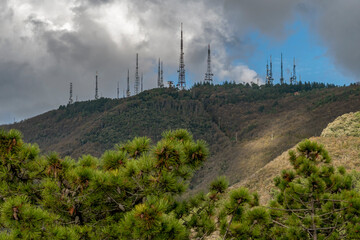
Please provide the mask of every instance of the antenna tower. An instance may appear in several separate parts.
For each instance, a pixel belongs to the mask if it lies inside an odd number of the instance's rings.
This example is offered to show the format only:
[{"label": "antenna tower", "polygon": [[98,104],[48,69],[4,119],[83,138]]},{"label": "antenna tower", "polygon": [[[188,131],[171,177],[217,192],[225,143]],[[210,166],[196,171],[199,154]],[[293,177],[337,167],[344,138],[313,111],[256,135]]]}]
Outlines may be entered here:
[{"label": "antenna tower", "polygon": [[73,98],[72,100],[73,94],[73,87],[71,81],[70,84],[70,93],[69,100],[68,104],[72,104],[73,102]]},{"label": "antenna tower", "polygon": [[291,77],[290,78],[290,84],[297,84],[297,80],[296,77],[297,79],[296,74],[296,68],[295,57],[294,59],[293,72]]},{"label": "antenna tower", "polygon": [[130,87],[129,74],[129,70],[128,68],[127,79],[127,86],[126,97],[130,97]]},{"label": "antenna tower", "polygon": [[185,77],[185,67],[184,60],[183,43],[183,37],[182,22],[181,24],[181,33],[180,54],[180,60],[178,73],[179,73],[178,83],[177,86],[178,86],[180,90],[184,90],[186,86]]},{"label": "antenna tower", "polygon": [[117,99],[119,99],[119,82],[117,82]]},{"label": "antenna tower", "polygon": [[270,83],[269,82],[269,68],[268,61],[267,59],[266,70],[266,84]]},{"label": "antenna tower", "polygon": [[96,79],[95,94],[95,99],[97,100],[99,98],[98,93],[98,74],[96,71]]},{"label": "antenna tower", "polygon": [[160,59],[159,57],[158,68],[158,83],[157,84],[159,89],[161,86],[161,70]]},{"label": "antenna tower", "polygon": [[284,84],[283,69],[283,61],[282,52],[281,55],[281,71],[280,84]]},{"label": "antenna tower", "polygon": [[273,85],[273,81],[274,81],[273,77],[272,66],[272,57],[270,54],[270,66],[269,73],[268,84]]},{"label": "antenna tower", "polygon": [[207,67],[207,73],[206,71],[205,76],[204,83],[210,83],[210,85],[213,81],[213,74],[211,68],[211,59],[210,44],[208,46],[208,50]]},{"label": "antenna tower", "polygon": [[140,82],[138,70],[138,52],[136,55],[136,65],[135,80],[135,95],[139,93],[139,88]]},{"label": "antenna tower", "polygon": [[160,86],[161,88],[164,87],[163,74],[163,63],[161,60],[161,64],[160,77]]},{"label": "antenna tower", "polygon": [[141,75],[141,92],[143,92],[143,72]]}]

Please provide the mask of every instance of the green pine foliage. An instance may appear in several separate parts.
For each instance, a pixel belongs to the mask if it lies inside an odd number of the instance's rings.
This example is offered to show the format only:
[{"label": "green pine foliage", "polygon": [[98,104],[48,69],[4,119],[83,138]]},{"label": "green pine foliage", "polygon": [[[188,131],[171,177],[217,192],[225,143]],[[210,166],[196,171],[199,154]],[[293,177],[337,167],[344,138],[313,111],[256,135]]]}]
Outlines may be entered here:
[{"label": "green pine foliage", "polygon": [[222,239],[358,239],[360,232],[360,196],[354,179],[358,174],[348,174],[343,167],[336,168],[331,165],[331,158],[322,145],[306,140],[299,144],[296,151],[289,151],[289,160],[293,166],[293,170],[285,170],[274,180],[278,192],[267,206],[259,206],[259,196],[243,187],[227,192],[228,182],[225,177],[219,177],[210,184],[208,194],[201,193],[189,198],[182,197],[194,172],[201,166],[210,153],[204,141],[194,141],[192,135],[183,129],[163,133],[163,137],[157,144],[152,144],[149,138],[139,137],[125,143],[116,145],[114,149],[106,151],[100,158],[84,155],[76,160],[69,157],[62,158],[56,153],[41,155],[38,146],[24,143],[18,131],[0,131],[0,239],[203,239],[218,230]]},{"label": "green pine foliage", "polygon": [[221,228],[224,238],[249,239],[358,239],[360,235],[360,197],[351,175],[346,172],[344,167],[334,168],[331,164],[331,158],[323,146],[309,140],[305,140],[297,145],[297,151],[289,151],[289,160],[294,170],[283,170],[280,176],[274,179],[278,191],[273,200],[266,206],[258,206],[257,198],[249,193],[247,189],[242,188],[232,191],[223,211],[219,216],[222,217]]},{"label": "green pine foliage", "polygon": [[[0,238],[11,239],[154,239],[188,239],[190,234],[190,225],[188,220],[192,217],[188,210],[200,207],[203,201],[191,206],[190,202],[176,200],[186,189],[189,181],[195,170],[199,168],[206,159],[209,153],[206,144],[202,141],[194,141],[192,135],[185,130],[166,131],[163,135],[163,139],[153,146],[150,139],[145,137],[138,137],[123,144],[116,145],[115,149],[106,151],[99,159],[89,155],[85,155],[76,160],[69,157],[61,158],[56,152],[41,156],[38,146],[23,143],[20,132],[12,130],[8,132],[0,131],[0,221],[1,227]],[[210,231],[204,232],[203,226],[198,227],[202,234],[209,234],[215,229],[214,219],[203,221],[198,221],[212,226]],[[179,208],[181,204],[188,206],[183,216],[179,216]],[[224,193],[224,182],[218,189],[219,193]],[[197,224],[192,222],[191,227],[197,229]],[[211,210],[214,216],[213,205]]]},{"label": "green pine foliage", "polygon": [[270,216],[267,211],[267,210],[259,206],[259,199],[257,194],[251,193],[244,187],[237,189],[233,190],[228,194],[230,195],[229,200],[225,203],[221,212],[219,216],[220,222],[221,233],[224,237],[224,239],[231,239],[235,237],[238,239],[267,239],[268,236],[266,228],[270,220]]}]

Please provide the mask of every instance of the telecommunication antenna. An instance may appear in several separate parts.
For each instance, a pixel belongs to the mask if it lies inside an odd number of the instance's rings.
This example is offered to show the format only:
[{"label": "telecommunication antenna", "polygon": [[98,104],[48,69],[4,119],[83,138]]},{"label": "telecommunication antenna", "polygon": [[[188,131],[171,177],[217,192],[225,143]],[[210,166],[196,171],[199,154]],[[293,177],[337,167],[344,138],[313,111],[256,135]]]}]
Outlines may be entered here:
[{"label": "telecommunication antenna", "polygon": [[206,71],[205,76],[204,83],[210,83],[210,85],[213,81],[213,74],[211,68],[211,59],[210,44],[208,46],[208,50],[207,67],[207,73]]},{"label": "telecommunication antenna", "polygon": [[128,68],[127,79],[127,86],[126,97],[130,97],[131,93],[130,92],[130,87],[129,74],[129,70]]},{"label": "telecommunication antenna", "polygon": [[164,83],[163,72],[163,63],[161,60],[161,64],[160,77],[160,86],[161,88],[164,87]]},{"label": "telecommunication antenna", "polygon": [[283,69],[283,57],[281,52],[281,71],[280,84],[284,84]]},{"label": "telecommunication antenna", "polygon": [[269,80],[268,84],[273,85],[273,81],[274,81],[273,77],[272,64],[272,57],[270,54],[270,65],[269,76]]},{"label": "telecommunication antenna", "polygon": [[157,87],[160,88],[161,86],[161,66],[160,59],[159,57],[158,66],[158,74]]},{"label": "telecommunication antenna", "polygon": [[117,99],[119,99],[119,80],[117,83]]},{"label": "telecommunication antenna", "polygon": [[267,59],[266,70],[266,84],[268,84],[269,80],[269,68],[268,61]]},{"label": "telecommunication antenna", "polygon": [[135,95],[139,93],[139,87],[140,83],[139,74],[138,69],[139,71],[138,64],[138,52],[136,55],[136,64],[135,79],[135,85],[134,89]]},{"label": "telecommunication antenna", "polygon": [[72,104],[73,102],[73,97],[72,99],[73,95],[73,86],[71,81],[70,84],[70,93],[69,100],[68,104]]},{"label": "telecommunication antenna", "polygon": [[184,60],[183,43],[183,34],[182,25],[183,25],[181,22],[181,34],[180,51],[180,52],[179,70],[178,71],[179,75],[178,82],[177,86],[178,86],[180,90],[184,90],[186,88],[185,75],[185,65]]},{"label": "telecommunication antenna", "polygon": [[290,84],[297,84],[296,69],[296,64],[295,59],[294,57],[293,69],[292,76],[290,78]]},{"label": "telecommunication antenna", "polygon": [[96,82],[95,86],[96,84],[95,89],[95,99],[97,100],[99,98],[98,93],[98,72],[96,72]]}]

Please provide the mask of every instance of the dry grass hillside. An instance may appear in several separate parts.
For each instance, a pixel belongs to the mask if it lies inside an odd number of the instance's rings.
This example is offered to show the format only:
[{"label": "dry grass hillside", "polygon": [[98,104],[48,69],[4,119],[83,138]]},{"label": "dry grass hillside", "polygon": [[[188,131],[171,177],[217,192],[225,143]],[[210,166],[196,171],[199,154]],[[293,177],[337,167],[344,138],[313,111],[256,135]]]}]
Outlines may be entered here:
[{"label": "dry grass hillside", "polygon": [[360,112],[352,112],[338,117],[323,130],[321,136],[326,137],[350,136],[360,137]]},{"label": "dry grass hillside", "polygon": [[[312,137],[310,140],[323,144],[328,151],[332,159],[333,166],[344,166],[349,171],[355,170],[360,172],[360,137],[346,136],[341,136],[337,137]],[[290,169],[293,167],[290,165],[288,151],[285,152],[254,173],[246,179],[232,186],[231,189],[241,187],[239,186],[244,186],[250,189],[250,190],[258,192],[260,196],[260,200],[262,204],[266,204],[271,197],[274,186],[273,179],[280,174],[283,169]],[[295,145],[294,147],[290,149],[295,149]]]}]

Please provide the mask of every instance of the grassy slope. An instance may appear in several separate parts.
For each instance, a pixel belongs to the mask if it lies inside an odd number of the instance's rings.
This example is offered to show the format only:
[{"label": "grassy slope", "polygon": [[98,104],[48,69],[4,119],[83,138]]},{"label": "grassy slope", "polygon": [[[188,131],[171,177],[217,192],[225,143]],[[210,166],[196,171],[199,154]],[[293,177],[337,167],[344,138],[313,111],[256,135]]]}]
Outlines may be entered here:
[{"label": "grassy slope", "polygon": [[86,152],[98,156],[105,150],[113,147],[115,143],[131,139],[136,136],[149,136],[155,141],[159,139],[161,132],[167,129],[186,128],[191,131],[196,139],[205,139],[209,144],[212,154],[209,160],[193,179],[192,186],[197,189],[205,187],[216,175],[227,175],[232,184],[248,177],[284,151],[297,143],[304,138],[319,135],[328,122],[332,121],[338,116],[347,112],[360,110],[360,89],[357,85],[344,88],[314,89],[293,94],[298,91],[297,87],[287,87],[279,86],[271,88],[255,89],[237,85],[228,84],[221,86],[199,86],[187,91],[178,91],[171,89],[156,89],[144,92],[134,97],[119,100],[101,99],[96,101],[80,102],[52,111],[13,125],[4,126],[4,128],[17,128],[23,132],[25,140],[29,142],[37,142],[44,151],[57,151],[64,155],[80,156]]},{"label": "grassy slope", "polygon": [[322,131],[321,136],[326,137],[348,136],[351,136],[360,137],[360,112],[354,112],[356,113],[350,112],[352,113],[345,114],[337,118],[331,123]]},{"label": "grassy slope", "polygon": [[[359,159],[360,153],[360,137],[354,136],[347,136],[341,133],[343,129],[342,128],[336,137],[331,136],[329,137],[313,137],[309,140],[316,141],[324,145],[325,149],[327,149],[332,159],[332,164],[337,167],[340,166],[344,166],[349,171],[355,170],[360,172],[360,163]],[[231,189],[241,187],[239,186],[244,186],[253,191],[257,191],[260,196],[261,203],[266,204],[271,197],[274,186],[273,179],[280,174],[283,169],[293,169],[288,159],[289,159],[288,151],[285,152],[254,173],[246,179],[232,186]],[[336,125],[343,125],[343,122],[339,122],[339,117],[337,120],[329,124],[332,128]],[[359,125],[357,128],[357,136],[360,131]],[[296,145],[290,149],[295,149]],[[328,126],[325,130],[329,128]]]}]

